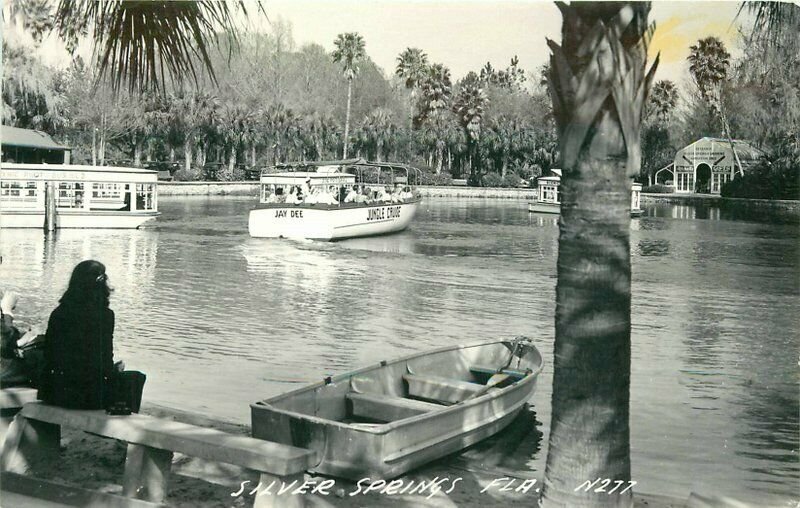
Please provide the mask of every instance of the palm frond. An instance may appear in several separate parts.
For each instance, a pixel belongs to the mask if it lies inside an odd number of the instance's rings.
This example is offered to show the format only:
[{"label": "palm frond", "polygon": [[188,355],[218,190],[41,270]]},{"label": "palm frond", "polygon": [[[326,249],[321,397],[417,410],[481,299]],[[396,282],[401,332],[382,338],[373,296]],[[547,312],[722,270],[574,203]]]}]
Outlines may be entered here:
[{"label": "palm frond", "polygon": [[98,79],[109,76],[113,87],[117,89],[127,85],[130,91],[163,88],[167,77],[179,83],[190,77],[196,84],[198,78],[198,62],[216,82],[209,51],[212,42],[217,44],[220,32],[227,32],[235,42],[236,36],[234,14],[237,8],[246,15],[247,11],[243,1],[235,3],[207,0],[189,1],[77,0],[60,0],[56,13],[55,25],[62,38],[73,48],[82,33],[91,31],[99,70]]}]

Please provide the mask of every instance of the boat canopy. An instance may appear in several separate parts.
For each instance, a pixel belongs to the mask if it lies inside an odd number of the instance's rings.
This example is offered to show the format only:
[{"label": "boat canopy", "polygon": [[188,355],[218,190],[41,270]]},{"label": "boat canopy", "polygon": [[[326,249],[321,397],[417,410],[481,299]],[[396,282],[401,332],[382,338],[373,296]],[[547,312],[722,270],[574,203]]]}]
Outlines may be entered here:
[{"label": "boat canopy", "polygon": [[[419,182],[420,178],[420,171],[416,168],[401,163],[368,161],[361,158],[334,161],[302,161],[290,163],[279,163],[262,171],[261,184],[299,184],[304,182],[306,178],[311,178],[313,183],[329,183],[316,180],[321,177],[346,176],[354,177],[356,180],[338,180],[330,183],[392,183],[409,184],[413,174],[414,183]],[[298,181],[273,181],[272,178],[280,175],[301,179]]]},{"label": "boat canopy", "polygon": [[3,180],[54,181],[97,182],[156,183],[158,171],[137,168],[79,165],[53,164],[20,164],[3,162],[1,166]]}]

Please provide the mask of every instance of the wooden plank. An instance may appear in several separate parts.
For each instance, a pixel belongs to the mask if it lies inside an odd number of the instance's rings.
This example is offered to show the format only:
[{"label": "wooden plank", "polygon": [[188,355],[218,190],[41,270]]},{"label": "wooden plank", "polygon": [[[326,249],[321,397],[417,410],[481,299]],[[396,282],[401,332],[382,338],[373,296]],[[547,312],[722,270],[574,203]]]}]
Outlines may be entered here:
[{"label": "wooden plank", "polygon": [[93,491],[48,480],[24,476],[4,471],[0,476],[0,483],[2,483],[2,491],[3,506],[32,506],[71,506],[89,508],[157,508],[166,505],[152,503],[141,500],[125,498],[118,495]]},{"label": "wooden plank", "polygon": [[[284,477],[277,477],[267,474],[261,474],[259,482],[263,490],[255,494],[254,499],[253,508],[303,508],[308,505],[305,503],[306,495],[294,494],[291,492],[303,484],[305,477],[303,473],[298,474]],[[286,488],[286,492],[282,495],[278,494],[280,488]],[[323,506],[329,506],[326,502]],[[315,502],[314,506],[318,506]]]},{"label": "wooden plank", "polygon": [[0,410],[20,408],[26,403],[36,401],[37,399],[37,391],[35,388],[25,387],[10,387],[0,390]]},{"label": "wooden plank", "polygon": [[410,396],[417,397],[429,400],[453,404],[463,401],[482,388],[480,384],[434,376],[429,376],[413,374],[408,374],[403,376],[408,384],[408,392]]},{"label": "wooden plank", "polygon": [[173,452],[166,450],[161,450],[137,444],[129,444],[127,449],[123,487],[123,496],[159,503],[163,502],[166,496],[169,479]]},{"label": "wooden plank", "polygon": [[[498,372],[498,369],[489,367],[481,366],[471,366],[470,369],[472,373],[487,379]],[[503,369],[503,373],[515,378],[520,379],[524,378],[529,373],[512,369]]]},{"label": "wooden plank", "polygon": [[388,422],[415,416],[442,408],[443,406],[422,401],[384,395],[357,393],[350,393],[345,396],[352,406],[351,412],[353,416],[379,421]]},{"label": "wooden plank", "polygon": [[60,425],[45,422],[30,420],[18,413],[13,421],[7,433],[0,459],[0,470],[24,474],[30,467],[33,461],[39,459],[52,459],[58,454],[60,443]]},{"label": "wooden plank", "polygon": [[134,444],[139,444],[163,450],[168,450],[204,459],[237,465],[258,471],[279,475],[293,474],[310,468],[315,462],[315,453],[309,450],[248,437],[229,434],[215,429],[207,428],[136,414],[124,416],[110,416],[103,411],[75,410],[56,407],[36,402],[25,405],[20,413],[23,417],[50,423],[59,424]]}]

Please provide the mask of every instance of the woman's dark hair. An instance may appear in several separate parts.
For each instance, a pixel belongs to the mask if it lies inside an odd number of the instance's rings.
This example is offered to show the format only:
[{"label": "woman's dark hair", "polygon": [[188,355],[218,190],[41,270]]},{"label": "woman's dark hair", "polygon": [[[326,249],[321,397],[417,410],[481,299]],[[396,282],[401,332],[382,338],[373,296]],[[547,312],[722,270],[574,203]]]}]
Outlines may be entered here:
[{"label": "woman's dark hair", "polygon": [[79,263],[73,270],[67,289],[61,298],[59,302],[64,303],[84,305],[99,306],[104,308],[109,306],[110,289],[107,282],[106,269],[102,263],[94,260],[86,260]]}]

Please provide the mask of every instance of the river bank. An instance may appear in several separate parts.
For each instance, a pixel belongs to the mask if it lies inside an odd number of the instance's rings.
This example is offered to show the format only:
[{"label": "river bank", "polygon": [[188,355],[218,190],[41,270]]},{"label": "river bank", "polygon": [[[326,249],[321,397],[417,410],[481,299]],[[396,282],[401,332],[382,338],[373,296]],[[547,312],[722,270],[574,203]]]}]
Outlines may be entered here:
[{"label": "river bank", "polygon": [[[696,194],[663,194],[641,193],[641,201],[643,205],[660,203],[708,206],[753,210],[775,210],[800,215],[800,201],[726,198],[720,196]],[[255,182],[159,182],[159,196],[212,196],[229,195],[257,197],[259,184]],[[536,196],[533,188],[500,188],[449,186],[420,186],[416,187],[423,197],[453,198],[534,200]]]},{"label": "river bank", "polygon": [[[504,507],[514,504],[535,504],[541,479],[523,478],[508,472],[498,465],[497,446],[481,449],[485,459],[479,467],[465,467],[459,456],[453,456],[436,462],[399,478],[413,492],[412,484],[438,482],[439,488],[427,489],[411,494],[364,493],[367,483],[358,484],[337,479],[325,495],[307,496],[307,506],[324,508],[352,508],[366,506],[384,508],[415,507]],[[122,443],[69,429],[63,429],[61,459],[58,463],[33,462],[30,476],[48,481],[31,488],[35,481],[11,481],[3,486],[3,498],[14,499],[21,506],[67,506],[76,494],[69,489],[75,487],[106,494],[120,495],[126,448]],[[256,474],[238,467],[204,461],[176,454],[173,464],[169,492],[164,504],[171,507],[252,507],[253,496],[250,492],[259,482]],[[145,403],[141,412],[157,417],[220,430],[233,434],[248,435],[250,427],[207,417],[201,414]],[[691,506],[686,500],[671,497],[636,493],[634,506],[653,508],[672,508]],[[319,483],[326,478],[306,475],[306,481]],[[530,487],[525,491],[520,487],[527,479]],[[463,453],[467,455],[477,453],[474,448]],[[499,442],[515,436],[500,436]]]}]

